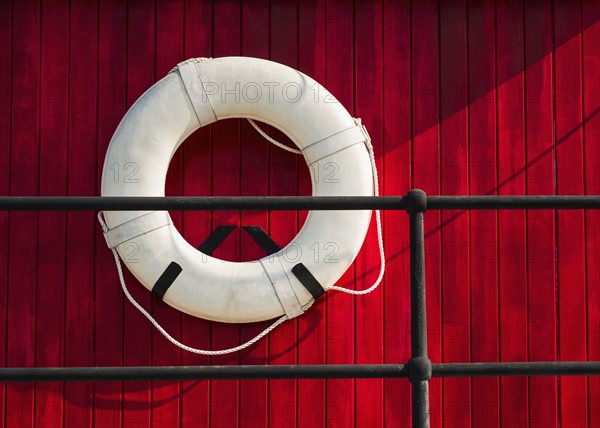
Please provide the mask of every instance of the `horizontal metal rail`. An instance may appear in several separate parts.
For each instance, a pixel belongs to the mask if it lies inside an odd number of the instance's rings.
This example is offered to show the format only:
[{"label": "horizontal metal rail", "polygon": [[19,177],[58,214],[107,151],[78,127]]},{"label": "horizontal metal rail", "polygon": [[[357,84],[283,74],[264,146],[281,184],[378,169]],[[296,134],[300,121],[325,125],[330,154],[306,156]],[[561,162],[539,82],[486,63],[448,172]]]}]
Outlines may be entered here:
[{"label": "horizontal metal rail", "polygon": [[[409,378],[409,365],[399,364],[369,364],[349,365],[281,365],[201,366],[159,366],[125,367],[19,368],[0,368],[0,382],[48,382],[95,381],[186,380],[272,379],[327,379],[350,378]],[[432,377],[514,376],[600,375],[600,362],[502,362],[500,363],[452,363],[432,364]]]},{"label": "horizontal metal rail", "polygon": [[[308,196],[251,196],[239,197],[235,196],[217,197],[109,197],[87,196],[59,197],[34,196],[30,197],[16,196],[0,196],[0,211],[57,211],[68,210],[72,211],[151,210],[364,210],[368,209],[393,210],[405,210],[409,207],[407,197],[393,196],[318,197]],[[427,196],[426,210],[469,209],[484,210],[507,209],[577,209],[600,208],[600,195],[564,196],[557,195],[549,196],[530,196]]]},{"label": "horizontal metal rail", "polygon": [[567,375],[571,376],[580,375],[600,375],[600,361],[592,361],[588,362],[504,362],[482,363],[458,363],[432,364],[432,377],[470,377],[493,376],[558,376]]},{"label": "horizontal metal rail", "polygon": [[320,210],[396,209],[406,210],[406,203],[403,197],[337,197],[267,196],[233,197],[225,197],[0,197],[0,210],[70,210],[74,211],[149,210],[305,210],[309,209]]},{"label": "horizontal metal rail", "polygon": [[161,366],[127,367],[87,367],[65,368],[0,368],[0,382],[47,381],[106,381],[167,380],[217,380],[240,379],[279,379],[352,378],[397,378],[408,377],[407,366],[400,364],[396,365],[390,364],[385,365],[376,364],[372,365],[289,365],[255,366],[251,365],[231,366]]},{"label": "horizontal metal rail", "polygon": [[500,209],[504,210],[523,209],[587,209],[600,208],[600,195],[594,195],[570,196],[557,195],[545,196],[537,195],[515,196],[491,196],[427,196],[427,210],[435,210],[462,209],[477,210]]}]

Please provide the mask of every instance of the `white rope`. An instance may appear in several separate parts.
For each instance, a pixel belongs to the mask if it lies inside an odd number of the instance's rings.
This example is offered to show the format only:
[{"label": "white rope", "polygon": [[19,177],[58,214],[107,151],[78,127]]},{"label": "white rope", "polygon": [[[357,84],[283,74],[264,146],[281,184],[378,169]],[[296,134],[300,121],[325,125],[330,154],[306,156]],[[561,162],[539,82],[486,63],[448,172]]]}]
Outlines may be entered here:
[{"label": "white rope", "polygon": [[[252,339],[236,347],[216,351],[199,349],[188,346],[178,341],[169,334],[135,299],[130,293],[126,285],[118,252],[113,248],[111,248],[117,268],[118,274],[124,294],[134,307],[151,322],[156,329],[168,340],[176,346],[191,353],[210,356],[223,355],[239,351],[252,345],[261,339],[285,321],[287,320],[286,315],[280,318]],[[102,217],[102,213],[98,213],[98,218],[102,226],[104,232],[109,231]]]},{"label": "white rope", "polygon": [[[376,220],[377,236],[379,249],[380,263],[380,271],[377,279],[369,288],[362,290],[354,290],[337,286],[331,286],[326,289],[329,290],[333,290],[342,292],[353,295],[365,295],[370,293],[376,289],[379,286],[383,279],[385,271],[385,255],[381,219],[379,210],[375,210]],[[374,192],[374,196],[379,196],[378,174],[371,139],[366,129],[362,124],[360,118],[354,118],[355,124],[362,127],[366,138],[365,144],[366,144],[370,159],[372,168]]]},{"label": "white rope", "polygon": [[297,154],[303,153],[299,150],[292,148],[281,143],[277,141],[264,132],[255,122],[255,121],[251,119],[247,119],[249,123],[253,126],[256,131],[267,140],[276,146],[281,148],[289,152]]},{"label": "white rope", "polygon": [[[130,293],[126,285],[118,252],[115,248],[111,248],[115,261],[119,277],[123,292],[129,301],[141,314],[145,316],[160,333],[168,340],[176,346],[186,351],[197,354],[210,356],[223,355],[239,351],[244,349],[252,345],[264,337],[280,325],[287,320],[287,316],[283,316],[277,320],[267,328],[250,340],[242,344],[235,347],[217,351],[197,349],[186,345],[173,338],[135,299]],[[378,278],[372,286],[364,290],[354,290],[336,286],[327,287],[327,290],[333,290],[355,295],[365,295],[375,290],[381,282],[383,278],[385,270],[385,259],[380,210],[375,210],[376,216],[377,235],[379,247],[380,261],[380,270]],[[375,196],[379,196],[378,175],[374,155],[373,148],[370,137],[363,126],[366,139],[365,143],[368,150],[372,167],[374,192]],[[280,143],[269,136],[252,120],[248,119],[250,123],[259,133],[263,137],[273,144],[289,152],[301,154],[300,150],[291,148]],[[104,232],[109,231],[100,211],[98,218]],[[362,126],[360,119],[354,119],[357,126]]]}]

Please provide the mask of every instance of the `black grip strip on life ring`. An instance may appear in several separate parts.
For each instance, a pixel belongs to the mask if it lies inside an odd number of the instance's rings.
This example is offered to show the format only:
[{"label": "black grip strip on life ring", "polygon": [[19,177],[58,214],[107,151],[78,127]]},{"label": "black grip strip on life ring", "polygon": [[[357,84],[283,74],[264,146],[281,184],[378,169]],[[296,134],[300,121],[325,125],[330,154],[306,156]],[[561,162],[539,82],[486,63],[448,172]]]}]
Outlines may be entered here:
[{"label": "black grip strip on life ring", "polygon": [[237,226],[233,225],[229,225],[225,226],[221,225],[216,228],[206,239],[203,243],[198,246],[197,249],[204,254],[211,255],[228,236],[234,231]]},{"label": "black grip strip on life ring", "polygon": [[176,262],[171,262],[155,283],[152,289],[152,294],[158,297],[162,300],[165,294],[169,288],[182,271],[182,267]]},{"label": "black grip strip on life ring", "polygon": [[259,226],[243,226],[243,230],[254,240],[267,255],[273,254],[279,251],[282,248]]},{"label": "black grip strip on life ring", "polygon": [[298,263],[292,268],[292,272],[303,285],[310,293],[316,301],[325,291],[323,287],[307,268],[302,263]]}]

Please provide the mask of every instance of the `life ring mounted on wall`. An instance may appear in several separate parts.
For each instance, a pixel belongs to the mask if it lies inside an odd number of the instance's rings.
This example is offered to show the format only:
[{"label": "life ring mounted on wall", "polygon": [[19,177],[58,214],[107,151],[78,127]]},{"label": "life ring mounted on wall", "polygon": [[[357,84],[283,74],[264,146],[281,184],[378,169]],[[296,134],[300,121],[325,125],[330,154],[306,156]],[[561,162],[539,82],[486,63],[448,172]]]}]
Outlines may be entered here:
[{"label": "life ring mounted on wall", "polygon": [[[168,166],[173,155],[186,138],[198,128],[225,118],[246,118],[268,140],[279,145],[262,131],[253,120],[261,121],[280,129],[298,148],[289,150],[302,154],[313,175],[311,165],[325,160],[339,166],[335,181],[313,180],[313,196],[370,196],[377,193],[377,177],[370,139],[364,127],[319,84],[299,71],[271,61],[245,57],[226,57],[214,59],[191,59],[178,64],[170,73],[146,91],[129,110],[116,130],[106,153],[102,178],[101,196],[163,196]],[[203,254],[187,242],[175,228],[167,211],[110,211],[100,216],[108,246],[113,250],[125,294],[162,332],[166,334],[143,308],[133,301],[125,286],[120,266],[119,254],[129,270],[145,287],[161,297],[166,303],[188,314],[210,320],[233,323],[247,323],[281,317],[273,326],[302,314],[324,290],[344,290],[334,285],[355,259],[364,241],[372,213],[364,211],[310,211],[304,225],[290,244],[274,254],[254,262],[228,262]],[[315,263],[309,247],[315,243],[334,242],[339,248],[335,263]],[[136,181],[115,182],[111,165],[137,165]],[[291,244],[298,250],[299,258],[291,261],[286,255]],[[133,242],[137,251],[134,263],[126,259]],[[382,267],[376,286],[381,280],[384,266],[382,240],[379,232]],[[377,211],[378,232],[382,228]],[[200,353],[217,353],[221,351],[201,351]]]}]

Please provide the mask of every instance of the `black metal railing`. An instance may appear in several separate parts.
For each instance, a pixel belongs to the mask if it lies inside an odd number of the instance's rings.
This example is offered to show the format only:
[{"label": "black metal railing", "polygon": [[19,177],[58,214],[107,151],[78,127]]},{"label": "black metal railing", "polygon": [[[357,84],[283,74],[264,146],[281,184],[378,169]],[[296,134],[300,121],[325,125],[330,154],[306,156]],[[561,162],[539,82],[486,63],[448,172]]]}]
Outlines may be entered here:
[{"label": "black metal railing", "polygon": [[600,209],[600,196],[427,196],[423,191],[414,189],[403,197],[390,196],[370,197],[126,197],[0,197],[0,210],[16,211],[31,210],[92,210],[96,211],[125,210],[356,210],[364,209],[405,210],[409,213],[410,232],[411,312],[411,357],[407,364],[308,365],[244,366],[81,367],[65,368],[0,368],[0,382],[178,380],[232,379],[373,378],[409,378],[412,385],[412,427],[429,427],[429,405],[428,382],[433,377],[516,376],[553,376],[600,375],[600,361],[576,362],[508,362],[486,363],[448,363],[432,364],[427,354],[427,336],[424,235],[424,214],[427,210]]}]

